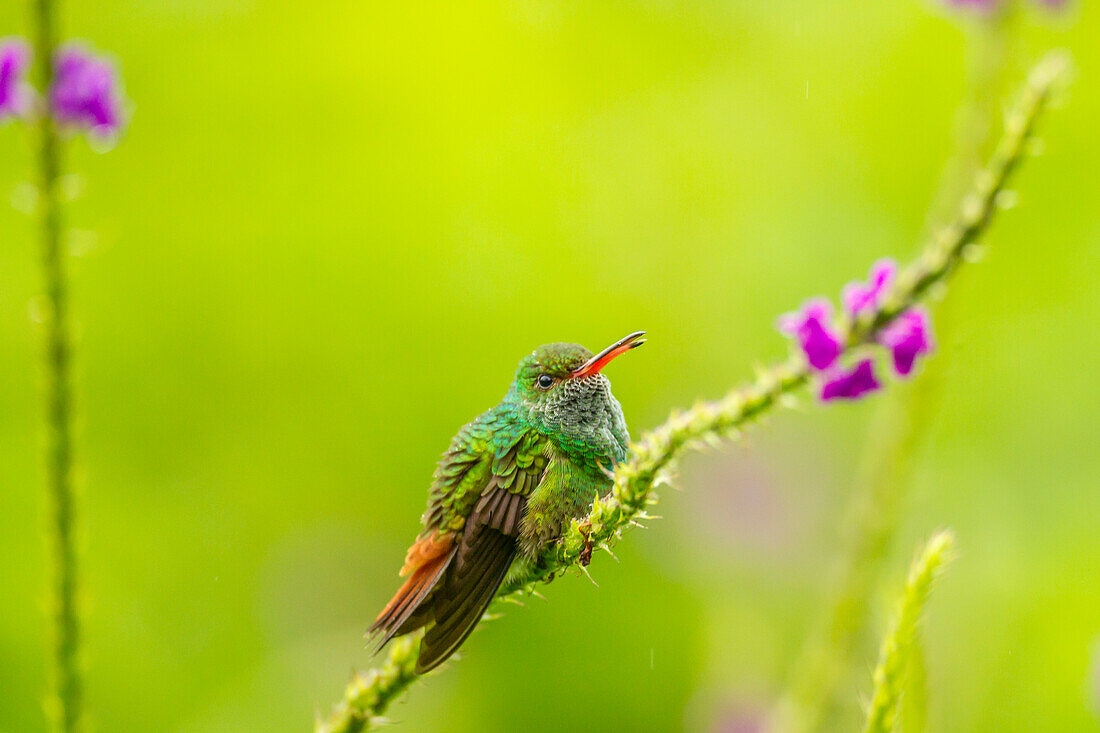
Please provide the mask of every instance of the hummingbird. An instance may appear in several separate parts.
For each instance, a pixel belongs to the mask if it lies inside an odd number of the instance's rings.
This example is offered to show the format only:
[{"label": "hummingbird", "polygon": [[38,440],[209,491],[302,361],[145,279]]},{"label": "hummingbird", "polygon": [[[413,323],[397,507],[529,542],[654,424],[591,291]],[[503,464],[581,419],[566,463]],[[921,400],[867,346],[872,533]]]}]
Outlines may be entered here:
[{"label": "hummingbird", "polygon": [[418,674],[429,672],[449,658],[474,630],[511,569],[517,574],[536,562],[541,552],[563,535],[573,519],[582,517],[595,498],[611,489],[611,470],[628,456],[629,435],[623,412],[602,369],[618,356],[644,343],[644,332],[638,330],[595,354],[575,343],[553,343],[540,346],[520,361],[511,386],[501,402],[460,429],[437,464],[422,521],[423,529],[407,553],[400,575],[407,578],[367,631],[381,649],[391,639],[426,627],[415,669]]}]

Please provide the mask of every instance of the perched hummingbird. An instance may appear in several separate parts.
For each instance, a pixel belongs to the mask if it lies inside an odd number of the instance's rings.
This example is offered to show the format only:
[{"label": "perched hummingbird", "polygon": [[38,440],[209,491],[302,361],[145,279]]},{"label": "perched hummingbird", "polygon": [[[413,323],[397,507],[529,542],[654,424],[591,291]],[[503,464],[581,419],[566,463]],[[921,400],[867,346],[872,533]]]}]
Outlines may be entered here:
[{"label": "perched hummingbird", "polygon": [[642,331],[632,333],[595,355],[578,344],[558,343],[543,345],[521,360],[509,390],[500,403],[460,429],[436,467],[423,520],[423,530],[408,552],[400,575],[408,578],[369,628],[380,648],[395,636],[426,627],[416,666],[417,673],[425,673],[442,663],[465,641],[482,617],[511,568],[534,562],[545,547],[560,537],[572,519],[582,517],[595,497],[611,488],[610,470],[627,456],[629,436],[622,410],[601,370],[615,357],[644,343]]}]

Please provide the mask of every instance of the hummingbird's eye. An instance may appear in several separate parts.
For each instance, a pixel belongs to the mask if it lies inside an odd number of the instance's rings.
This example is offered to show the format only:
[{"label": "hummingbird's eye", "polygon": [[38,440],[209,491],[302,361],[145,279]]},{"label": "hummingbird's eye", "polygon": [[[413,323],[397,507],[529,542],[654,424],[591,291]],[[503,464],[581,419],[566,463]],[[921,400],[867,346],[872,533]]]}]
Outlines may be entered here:
[{"label": "hummingbird's eye", "polygon": [[537,384],[540,389],[547,390],[552,387],[555,381],[554,378],[547,374],[543,374],[538,377]]}]

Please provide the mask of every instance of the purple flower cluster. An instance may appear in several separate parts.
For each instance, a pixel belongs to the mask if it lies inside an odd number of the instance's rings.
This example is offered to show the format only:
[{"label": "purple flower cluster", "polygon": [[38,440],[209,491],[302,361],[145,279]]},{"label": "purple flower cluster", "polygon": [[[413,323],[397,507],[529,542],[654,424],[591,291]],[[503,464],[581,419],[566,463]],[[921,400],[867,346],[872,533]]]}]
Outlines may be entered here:
[{"label": "purple flower cluster", "polygon": [[[779,321],[780,331],[796,340],[809,365],[818,374],[821,400],[855,399],[881,388],[882,384],[875,372],[875,358],[866,355],[853,365],[844,365],[842,357],[846,348],[842,335],[834,325],[831,302],[818,298],[807,302],[798,312],[782,316]],[[874,342],[889,351],[896,374],[904,378],[911,374],[918,358],[931,352],[933,346],[930,319],[924,308],[914,307],[901,314],[875,335]],[[893,260],[882,260],[873,265],[867,282],[852,282],[843,289],[842,297],[847,317],[854,318],[866,312],[873,313],[878,309],[896,276],[897,266]]]},{"label": "purple flower cluster", "polygon": [[6,40],[0,43],[0,119],[22,115],[27,107],[28,97],[24,74],[28,64],[29,54],[25,44],[17,40]]},{"label": "purple flower cluster", "polygon": [[[47,94],[48,111],[58,123],[73,129],[85,130],[101,137],[107,137],[119,132],[123,123],[123,103],[117,74],[109,61],[79,46],[70,45],[58,50],[53,60],[54,66],[53,82]],[[28,113],[33,93],[24,77],[30,60],[26,44],[17,39],[0,43],[0,119],[10,116],[21,116]]]},{"label": "purple flower cluster", "polygon": [[[995,10],[998,6],[1002,4],[1003,0],[947,0],[947,4],[957,7],[962,7],[976,9],[985,12]],[[1037,0],[1038,3],[1049,8],[1057,9],[1063,7],[1067,0]]]},{"label": "purple flower cluster", "polygon": [[59,50],[54,60],[54,81],[49,94],[50,107],[59,122],[86,129],[103,136],[110,136],[121,128],[121,101],[116,74],[110,63],[77,46],[68,46]]}]

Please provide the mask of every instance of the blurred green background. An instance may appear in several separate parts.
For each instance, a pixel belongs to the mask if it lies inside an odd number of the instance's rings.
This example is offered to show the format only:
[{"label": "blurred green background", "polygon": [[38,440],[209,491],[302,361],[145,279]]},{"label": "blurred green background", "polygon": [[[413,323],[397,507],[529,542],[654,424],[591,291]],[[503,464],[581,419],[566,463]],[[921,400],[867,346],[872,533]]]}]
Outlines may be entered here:
[{"label": "blurred green background", "polygon": [[[597,348],[634,329],[648,329],[651,343],[608,370],[635,435],[696,398],[713,396],[787,350],[773,319],[815,293],[834,294],[878,257],[914,254],[948,157],[976,25],[931,3],[721,1],[413,3],[186,0],[63,3],[65,36],[85,38],[118,58],[135,112],[123,141],[105,155],[76,140],[68,158],[85,191],[67,210],[81,256],[71,264],[77,328],[88,701],[96,731],[303,731],[337,699],[352,670],[369,665],[361,633],[394,589],[405,547],[415,536],[434,462],[456,428],[502,397],[518,358],[543,341],[572,340]],[[925,624],[933,730],[1100,730],[1100,509],[1096,322],[1100,315],[1099,11],[1082,1],[1057,14],[1025,11],[1011,58],[1013,79],[1048,46],[1072,48],[1080,75],[1064,106],[1043,122],[1044,153],[1018,177],[1019,206],[997,220],[985,259],[952,283],[937,356],[924,372],[941,383],[905,512],[871,607],[871,637],[851,684],[852,715],[869,690],[875,643],[915,545],[939,525],[956,529],[960,555],[934,595]],[[904,384],[884,399],[778,415],[727,452],[690,458],[678,492],[664,492],[659,520],[592,564],[599,587],[568,576],[472,636],[462,659],[390,709],[401,730],[733,730],[773,704],[821,607],[874,405],[910,389]],[[41,731],[47,635],[38,330],[29,314],[39,286],[33,219],[8,206],[0,210],[0,731]],[[0,187],[6,197],[32,175],[29,130],[0,128]],[[0,3],[0,36],[28,33],[28,3]]]}]

